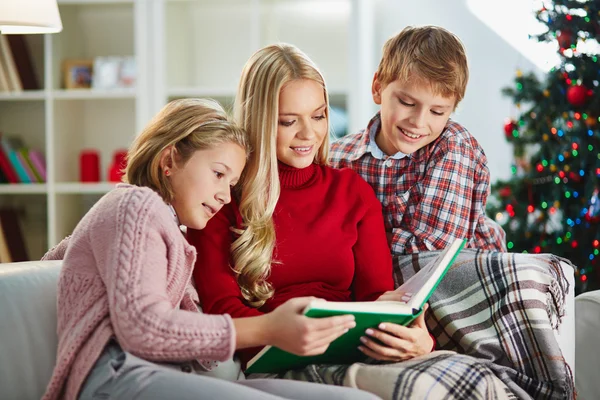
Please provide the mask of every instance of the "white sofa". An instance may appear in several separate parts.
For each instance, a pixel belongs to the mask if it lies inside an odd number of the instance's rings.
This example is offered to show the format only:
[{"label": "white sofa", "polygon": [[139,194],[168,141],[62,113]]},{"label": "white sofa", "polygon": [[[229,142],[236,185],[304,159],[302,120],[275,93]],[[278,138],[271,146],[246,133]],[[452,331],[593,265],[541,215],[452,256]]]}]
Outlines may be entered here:
[{"label": "white sofa", "polygon": [[[44,391],[54,365],[57,342],[56,327],[56,284],[61,265],[60,261],[37,261],[6,264],[0,264],[0,398],[4,400],[16,400],[39,399]],[[579,400],[593,399],[600,390],[600,350],[598,346],[600,323],[600,291],[579,296],[575,302],[572,292],[567,299],[567,315],[556,334],[563,353],[570,365],[577,369],[576,384],[580,393]],[[572,268],[564,264],[569,277],[573,275]],[[575,327],[577,327],[577,342],[575,342]],[[578,318],[575,324],[575,312]]]}]

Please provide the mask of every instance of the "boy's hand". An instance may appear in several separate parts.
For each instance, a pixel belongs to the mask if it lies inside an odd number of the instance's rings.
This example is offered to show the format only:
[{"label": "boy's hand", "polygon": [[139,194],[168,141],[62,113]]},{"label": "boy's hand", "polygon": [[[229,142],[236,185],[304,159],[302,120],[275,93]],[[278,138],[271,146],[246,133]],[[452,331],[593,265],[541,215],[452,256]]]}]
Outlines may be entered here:
[{"label": "boy's hand", "polygon": [[409,327],[391,323],[384,323],[379,325],[379,329],[370,329],[366,331],[366,335],[361,338],[362,344],[359,348],[365,355],[378,360],[398,362],[426,354],[431,352],[434,343],[426,327],[424,318],[425,312],[428,308],[428,304],[426,304],[422,313]]}]

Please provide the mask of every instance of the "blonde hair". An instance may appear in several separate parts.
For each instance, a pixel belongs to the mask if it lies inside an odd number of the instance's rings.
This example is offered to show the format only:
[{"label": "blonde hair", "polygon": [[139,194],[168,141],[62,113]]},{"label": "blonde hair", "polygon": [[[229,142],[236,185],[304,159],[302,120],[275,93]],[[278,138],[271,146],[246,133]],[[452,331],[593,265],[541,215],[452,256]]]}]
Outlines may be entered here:
[{"label": "blonde hair", "polygon": [[161,195],[166,202],[171,202],[174,194],[170,182],[161,169],[160,162],[162,153],[167,147],[173,146],[172,156],[176,158],[172,161],[183,166],[191,158],[195,151],[208,149],[223,143],[235,143],[244,149],[247,155],[250,151],[246,132],[229,119],[222,107],[216,101],[201,99],[182,99],[172,101],[163,107],[136,138],[130,148],[127,155],[127,164],[123,181],[134,185],[150,187]]},{"label": "blonde hair", "polygon": [[399,33],[387,40],[383,47],[383,53],[377,71],[377,77],[380,83],[384,86],[398,79],[404,83],[412,79],[420,79],[430,84],[434,93],[447,97],[455,96],[455,107],[464,97],[469,75],[468,65],[465,48],[458,37],[444,28],[433,26],[412,27],[408,26]]},{"label": "blonde hair", "polygon": [[[232,245],[233,267],[243,296],[250,305],[259,308],[275,293],[272,287],[266,280],[270,274],[275,241],[275,230],[272,218],[280,193],[276,147],[279,116],[279,98],[282,88],[291,81],[301,79],[313,80],[322,86],[327,107],[325,115],[329,118],[329,102],[326,86],[322,75],[314,63],[296,47],[286,44],[278,44],[265,47],[254,53],[243,68],[234,106],[234,115],[236,120],[248,133],[254,152],[250,158],[242,180],[240,204],[240,210],[244,223],[244,229],[237,231],[240,235]],[[329,130],[315,157],[316,164],[327,164],[329,149]]]}]

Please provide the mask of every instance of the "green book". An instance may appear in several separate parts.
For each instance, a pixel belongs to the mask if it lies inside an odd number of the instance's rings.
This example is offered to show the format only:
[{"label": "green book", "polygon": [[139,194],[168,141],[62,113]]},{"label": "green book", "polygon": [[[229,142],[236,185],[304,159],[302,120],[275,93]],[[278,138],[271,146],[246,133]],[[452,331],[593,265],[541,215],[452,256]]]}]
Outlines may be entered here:
[{"label": "green book", "polygon": [[345,302],[333,302],[322,300],[316,300],[310,303],[304,310],[304,314],[309,317],[319,318],[337,315],[354,314],[356,326],[330,344],[325,353],[317,356],[298,356],[284,351],[276,347],[266,346],[253,358],[247,364],[246,373],[274,373],[303,367],[312,364],[349,364],[364,359],[365,355],[358,350],[360,336],[364,336],[367,328],[376,328],[381,322],[389,322],[407,326],[422,313],[424,306],[467,241],[463,239],[457,239],[435,258],[396,290],[403,293],[403,301]]}]

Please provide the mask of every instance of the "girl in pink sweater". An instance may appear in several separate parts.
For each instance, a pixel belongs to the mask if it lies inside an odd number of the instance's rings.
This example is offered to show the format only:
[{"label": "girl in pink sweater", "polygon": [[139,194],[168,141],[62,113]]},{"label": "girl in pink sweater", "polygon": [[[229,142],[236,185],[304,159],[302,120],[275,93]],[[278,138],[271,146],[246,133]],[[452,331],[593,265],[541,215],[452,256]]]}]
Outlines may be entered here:
[{"label": "girl in pink sweater", "polygon": [[312,319],[302,316],[301,311],[311,298],[292,299],[271,313],[254,317],[233,319],[228,315],[207,315],[200,313],[196,305],[197,295],[190,282],[197,251],[187,243],[181,227],[202,229],[211,217],[230,201],[230,188],[237,183],[245,165],[248,149],[245,132],[231,122],[218,104],[210,101],[186,99],[171,102],[156,116],[136,139],[128,154],[126,181],[101,199],[82,219],[71,236],[49,252],[44,259],[64,259],[58,286],[58,342],[57,362],[43,399],[131,399],[135,398],[152,399],[282,399],[374,399],[372,395],[357,390],[298,382],[269,380],[232,382],[208,376],[213,365],[209,360],[227,361],[236,349],[271,344],[296,354],[321,354],[330,342],[355,324],[352,316]]}]

